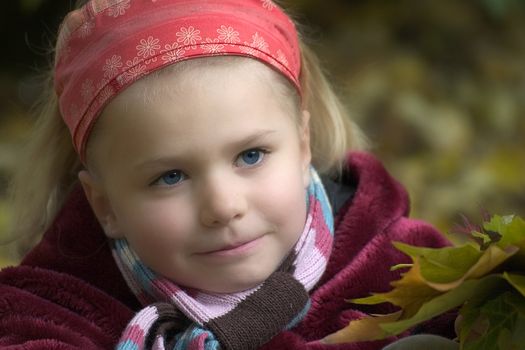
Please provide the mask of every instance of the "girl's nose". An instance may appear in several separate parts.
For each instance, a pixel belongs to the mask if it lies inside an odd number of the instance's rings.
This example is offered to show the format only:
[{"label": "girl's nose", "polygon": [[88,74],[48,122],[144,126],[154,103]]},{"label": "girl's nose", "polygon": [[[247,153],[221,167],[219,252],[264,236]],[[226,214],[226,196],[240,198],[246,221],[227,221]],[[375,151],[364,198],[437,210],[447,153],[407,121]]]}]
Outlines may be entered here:
[{"label": "girl's nose", "polygon": [[202,223],[206,226],[213,227],[227,225],[233,220],[243,218],[247,209],[247,203],[242,190],[240,189],[240,185],[235,183],[235,181],[227,181],[224,179],[209,179],[202,192],[200,201],[201,205],[200,212],[200,216]]}]

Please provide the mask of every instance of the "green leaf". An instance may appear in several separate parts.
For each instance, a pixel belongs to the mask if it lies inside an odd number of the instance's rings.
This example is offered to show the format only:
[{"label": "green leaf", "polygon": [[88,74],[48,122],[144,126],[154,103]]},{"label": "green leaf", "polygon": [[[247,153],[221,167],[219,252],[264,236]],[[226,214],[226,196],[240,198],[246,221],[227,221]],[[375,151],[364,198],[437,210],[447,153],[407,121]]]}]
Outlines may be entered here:
[{"label": "green leaf", "polygon": [[466,280],[479,278],[492,272],[496,268],[513,256],[518,252],[519,248],[512,246],[508,246],[504,250],[495,245],[491,245],[486,249],[485,249],[476,263],[469,267],[468,271],[459,279],[455,281],[447,283],[434,283],[428,282],[428,285],[436,289],[436,290],[445,291],[450,290],[459,286]]},{"label": "green leaf", "polygon": [[446,293],[437,296],[422,305],[414,315],[408,318],[404,318],[395,322],[382,324],[381,327],[390,334],[398,334],[420,323],[428,320],[434,317],[444,313],[462,304],[467,300],[474,298],[482,298],[492,293],[505,285],[500,275],[490,275],[477,280],[468,280],[458,287]]},{"label": "green leaf", "polygon": [[500,240],[496,244],[503,249],[504,249],[510,245],[521,246],[525,247],[524,245],[525,241],[525,221],[518,216],[513,215],[503,216],[494,215],[490,220],[490,221],[483,224],[483,228],[488,231],[493,231],[498,232],[501,236]]},{"label": "green leaf", "polygon": [[427,281],[437,283],[447,283],[455,281],[459,279],[466,274],[470,267],[474,265],[479,259],[483,253],[478,249],[472,245],[468,244],[458,247],[432,248],[425,248],[417,247],[398,242],[394,242],[395,247],[411,257],[414,260],[419,258],[422,277]]},{"label": "green leaf", "polygon": [[522,346],[522,344],[515,344],[513,339],[508,335],[512,336],[515,331],[515,326],[522,317],[516,308],[516,304],[525,304],[525,300],[520,296],[515,293],[505,292],[494,298],[492,298],[481,306],[479,316],[483,321],[487,323],[487,327],[481,331],[476,332],[476,336],[472,337],[467,334],[461,341],[462,345],[462,349],[469,350],[493,350],[497,349],[506,350],[499,347],[499,344],[503,343],[507,346],[510,342],[509,350],[516,346]]},{"label": "green leaf", "polygon": [[510,273],[504,272],[503,275],[506,280],[523,296],[525,297],[525,276],[520,274]]},{"label": "green leaf", "polygon": [[521,314],[517,319],[513,327],[512,331],[505,331],[501,332],[499,337],[498,342],[499,349],[504,350],[523,350],[523,344],[525,344],[525,319]]},{"label": "green leaf", "polygon": [[485,300],[482,298],[471,298],[473,299],[466,300],[459,312],[460,314],[456,320],[456,330],[462,345],[468,337],[477,337],[477,333],[479,332],[483,333],[488,326],[488,322],[480,317],[480,305],[482,305]]},{"label": "green leaf", "polygon": [[513,292],[509,292],[509,295],[506,300],[513,308],[516,311],[523,317],[525,317],[525,300],[520,294]]},{"label": "green leaf", "polygon": [[419,267],[419,279],[416,275],[412,280],[418,280],[419,284],[425,283],[432,288],[438,291],[444,292],[457,287],[466,280],[480,277],[488,274],[498,266],[514,255],[518,251],[518,247],[510,246],[506,247],[505,250],[495,245],[491,245],[483,251],[470,244],[466,244],[458,247],[430,248],[421,248],[398,242],[395,242],[394,245],[413,259]]}]

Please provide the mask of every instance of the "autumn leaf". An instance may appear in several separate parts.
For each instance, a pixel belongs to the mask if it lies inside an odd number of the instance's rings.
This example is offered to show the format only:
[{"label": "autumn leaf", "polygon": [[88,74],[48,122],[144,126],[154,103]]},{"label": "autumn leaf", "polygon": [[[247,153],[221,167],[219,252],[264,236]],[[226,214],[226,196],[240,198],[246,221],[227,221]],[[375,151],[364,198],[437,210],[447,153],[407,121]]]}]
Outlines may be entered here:
[{"label": "autumn leaf", "polygon": [[490,275],[478,280],[470,280],[465,282],[459,287],[451,290],[446,293],[441,294],[424,303],[411,317],[404,317],[395,322],[382,324],[381,326],[388,334],[393,335],[399,334],[404,331],[414,326],[446,312],[461,305],[467,300],[474,298],[482,298],[500,288],[504,284],[502,278],[497,275]]},{"label": "autumn leaf", "polygon": [[459,247],[431,248],[417,247],[400,242],[393,242],[394,246],[398,249],[411,257],[414,261],[419,259],[422,278],[423,280],[438,283],[447,283],[455,281],[459,279],[467,273],[468,269],[478,261],[482,254],[479,249],[470,244]]},{"label": "autumn leaf", "polygon": [[[471,280],[466,282],[460,287],[430,299],[421,305],[414,314],[408,317],[406,313],[400,311],[393,314],[366,317],[359,320],[350,322],[348,326],[337,332],[324,339],[330,344],[359,341],[369,341],[383,339],[389,336],[398,335],[412,327],[459,306],[467,300],[473,298],[483,298],[494,291],[500,289],[505,283],[501,277],[497,275],[491,275],[478,280]],[[374,299],[375,302],[380,299]]]},{"label": "autumn leaf", "polygon": [[350,300],[352,302],[362,304],[375,304],[387,302],[403,308],[403,318],[408,318],[415,314],[420,307],[433,298],[444,292],[454,289],[470,278],[477,278],[490,272],[517,251],[517,247],[507,247],[508,252],[504,251],[498,247],[492,246],[482,252],[475,247],[468,244],[460,247],[430,248],[413,247],[403,243],[395,242],[396,247],[410,256],[414,261],[411,268],[403,274],[401,279],[391,283],[393,289],[385,293],[378,293],[368,297]]},{"label": "autumn leaf", "polygon": [[391,284],[393,288],[391,291],[384,293],[376,293],[369,297],[354,299],[348,301],[359,304],[376,304],[388,302],[403,309],[403,317],[409,317],[417,312],[422,305],[433,298],[440,293],[440,292],[429,286],[421,277],[419,265],[419,261],[417,259],[412,266],[412,268],[403,274],[400,280],[394,281]]},{"label": "autumn leaf", "polygon": [[389,336],[385,330],[380,327],[381,324],[395,321],[400,317],[401,313],[399,310],[398,312],[390,314],[374,316],[367,316],[361,319],[351,321],[348,326],[324,338],[322,342],[326,344],[333,344],[353,342],[368,341],[383,339]]},{"label": "autumn leaf", "polygon": [[370,316],[354,322],[326,339],[332,343],[383,339],[389,336],[398,335],[415,326],[460,306],[460,319],[457,323],[461,349],[500,350],[519,349],[525,342],[525,221],[516,216],[492,217],[480,230],[479,236],[473,236],[481,245],[471,242],[458,246],[439,248],[418,247],[399,242],[393,243],[398,249],[412,258],[412,264],[395,265],[393,269],[408,268],[406,272],[402,273],[400,279],[391,283],[392,290],[349,301],[360,304],[375,304],[387,302],[402,308],[396,315]]},{"label": "autumn leaf", "polygon": [[457,247],[433,248],[424,248],[411,246],[400,242],[395,242],[394,245],[414,260],[417,259],[419,262],[420,279],[429,286],[439,291],[448,291],[458,286],[466,280],[479,277],[489,273],[516,253],[520,249],[513,246],[507,246],[504,250],[498,246],[492,245],[483,251],[471,244],[467,244]]},{"label": "autumn leaf", "polygon": [[[491,273],[494,269],[518,252],[519,248],[513,246],[509,246],[504,250],[494,245],[490,245],[486,250],[484,250],[478,261],[472,266],[468,270],[462,277],[455,281],[448,283],[434,283],[428,282],[428,285],[440,291],[447,291],[455,288],[461,285],[465,281],[469,279],[475,279]],[[426,276],[427,271],[422,271],[422,275]],[[461,264],[461,261],[456,261],[456,264]]]}]

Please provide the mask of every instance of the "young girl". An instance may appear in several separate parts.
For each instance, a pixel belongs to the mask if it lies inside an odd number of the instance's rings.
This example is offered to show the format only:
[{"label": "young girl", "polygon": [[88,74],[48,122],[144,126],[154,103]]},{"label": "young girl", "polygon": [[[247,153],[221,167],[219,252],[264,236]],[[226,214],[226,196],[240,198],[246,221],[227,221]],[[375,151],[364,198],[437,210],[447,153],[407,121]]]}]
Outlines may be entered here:
[{"label": "young girl", "polygon": [[[32,139],[30,152],[13,183],[16,233],[30,250],[19,266],[5,269],[0,274],[0,344],[9,348],[104,349],[377,349],[394,340],[334,345],[323,344],[323,338],[368,313],[389,311],[389,306],[371,307],[350,304],[345,300],[389,289],[389,282],[398,276],[388,268],[407,259],[392,247],[391,241],[438,247],[448,242],[428,224],[406,218],[409,207],[405,191],[370,154],[354,152],[363,145],[359,130],[348,120],[310,50],[300,41],[294,25],[282,9],[269,0],[90,0],[68,15],[61,26],[57,42],[52,91]],[[436,323],[420,332],[446,333],[448,326]]]}]

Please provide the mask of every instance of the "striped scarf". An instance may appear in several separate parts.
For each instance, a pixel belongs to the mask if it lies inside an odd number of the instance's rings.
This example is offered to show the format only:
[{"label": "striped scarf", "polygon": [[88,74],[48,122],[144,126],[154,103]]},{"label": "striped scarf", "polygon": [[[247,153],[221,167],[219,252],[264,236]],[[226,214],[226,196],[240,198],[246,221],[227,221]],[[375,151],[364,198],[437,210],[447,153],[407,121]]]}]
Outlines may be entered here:
[{"label": "striped scarf", "polygon": [[291,328],[301,321],[309,309],[310,303],[308,293],[318,281],[325,269],[333,241],[333,217],[328,199],[319,177],[313,168],[310,169],[311,179],[306,198],[308,206],[308,214],[304,229],[296,245],[277,271],[260,285],[252,289],[236,293],[228,294],[188,291],[154,272],[142,263],[130,247],[125,239],[114,240],[112,246],[114,257],[129,287],[145,307],[136,314],[126,327],[116,348],[122,350],[154,349],[195,350],[244,350],[257,349],[281,331]]}]

